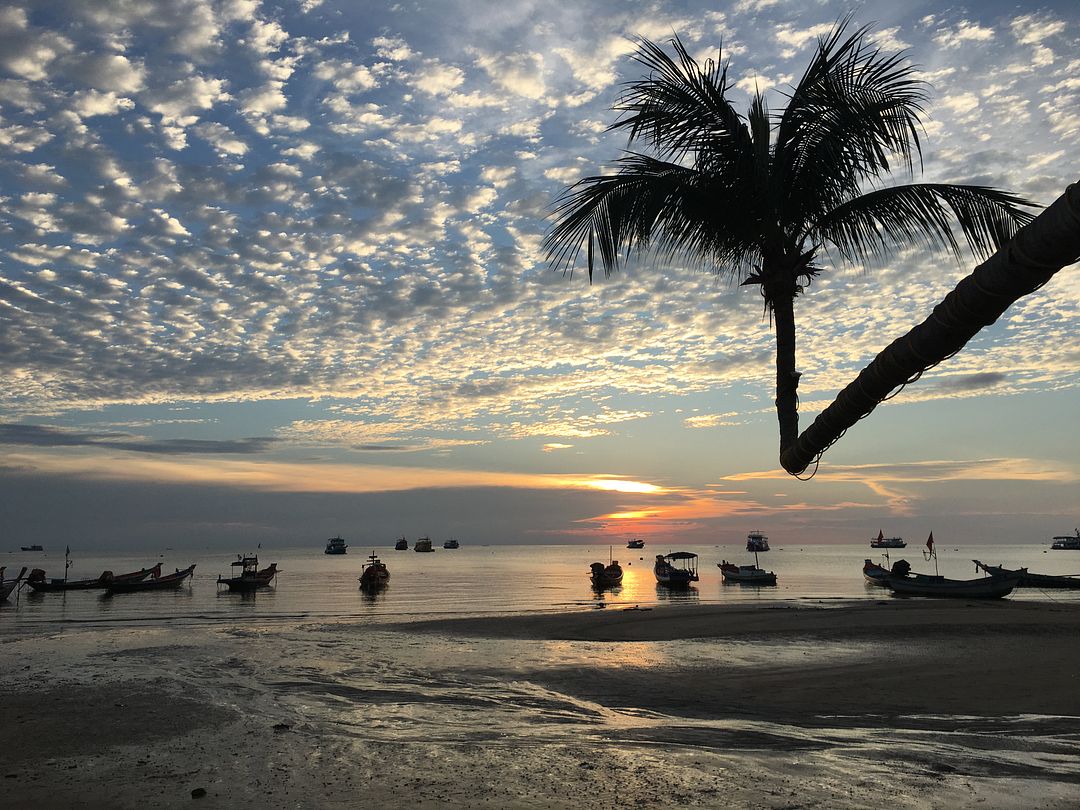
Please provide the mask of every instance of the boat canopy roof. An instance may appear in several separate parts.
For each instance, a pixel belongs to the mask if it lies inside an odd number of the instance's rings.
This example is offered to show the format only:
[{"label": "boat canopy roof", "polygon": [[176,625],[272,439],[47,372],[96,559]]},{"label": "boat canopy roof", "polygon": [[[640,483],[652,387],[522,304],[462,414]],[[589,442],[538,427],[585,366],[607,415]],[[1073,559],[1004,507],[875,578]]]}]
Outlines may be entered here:
[{"label": "boat canopy roof", "polygon": [[698,555],[690,552],[673,552],[665,555],[665,559],[673,560],[690,559],[695,559]]}]

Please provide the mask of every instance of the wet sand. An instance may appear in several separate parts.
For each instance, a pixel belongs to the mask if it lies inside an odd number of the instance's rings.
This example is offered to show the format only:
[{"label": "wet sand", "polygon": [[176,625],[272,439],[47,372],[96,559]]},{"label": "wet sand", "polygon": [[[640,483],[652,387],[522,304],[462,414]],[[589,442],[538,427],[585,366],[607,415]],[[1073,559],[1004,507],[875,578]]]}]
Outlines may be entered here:
[{"label": "wet sand", "polygon": [[351,623],[84,629],[2,640],[5,679],[0,686],[0,771],[5,808],[253,807],[587,808],[630,807],[898,807],[1067,808],[1080,796],[1080,751],[1075,728],[1080,712],[1080,608],[1052,603],[881,602],[667,607],[373,625]]}]

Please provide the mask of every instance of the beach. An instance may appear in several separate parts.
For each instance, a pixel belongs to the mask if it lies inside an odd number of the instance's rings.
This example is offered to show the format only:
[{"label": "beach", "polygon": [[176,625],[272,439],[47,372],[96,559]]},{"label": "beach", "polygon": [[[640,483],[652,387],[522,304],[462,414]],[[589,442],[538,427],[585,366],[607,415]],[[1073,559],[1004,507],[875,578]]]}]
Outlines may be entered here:
[{"label": "beach", "polygon": [[1073,807],[1080,792],[1080,751],[1074,729],[1080,710],[1080,607],[1070,603],[1000,601],[989,603],[883,599],[737,605],[684,605],[453,618],[403,623],[333,622],[77,628],[4,637],[5,682],[0,690],[4,721],[0,729],[6,807],[181,807],[823,807]]}]

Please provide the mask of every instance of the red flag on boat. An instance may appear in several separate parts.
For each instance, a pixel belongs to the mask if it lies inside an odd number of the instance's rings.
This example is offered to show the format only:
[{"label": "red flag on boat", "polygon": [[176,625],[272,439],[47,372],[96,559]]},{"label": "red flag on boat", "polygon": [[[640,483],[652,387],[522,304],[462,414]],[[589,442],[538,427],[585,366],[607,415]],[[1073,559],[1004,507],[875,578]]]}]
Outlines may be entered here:
[{"label": "red flag on boat", "polygon": [[934,547],[934,541],[932,531],[931,531],[926,544],[928,550],[932,552]]}]

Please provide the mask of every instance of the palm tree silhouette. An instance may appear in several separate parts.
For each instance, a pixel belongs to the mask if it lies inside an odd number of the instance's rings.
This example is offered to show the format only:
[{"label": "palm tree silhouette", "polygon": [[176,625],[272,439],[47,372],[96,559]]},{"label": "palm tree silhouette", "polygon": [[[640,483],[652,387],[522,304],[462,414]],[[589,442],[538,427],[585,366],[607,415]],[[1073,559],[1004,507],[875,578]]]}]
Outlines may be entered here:
[{"label": "palm tree silhouette", "polygon": [[596,256],[608,276],[630,255],[654,251],[668,257],[687,255],[745,285],[758,285],[776,332],[776,404],[781,454],[798,439],[798,382],[794,301],[822,270],[816,259],[829,248],[842,262],[866,264],[882,259],[896,246],[916,245],[963,254],[951,224],[958,224],[972,253],[987,256],[1033,217],[1021,208],[1033,204],[1017,196],[982,186],[918,183],[885,185],[882,179],[897,164],[913,176],[916,158],[921,166],[920,121],[927,94],[902,54],[886,54],[866,43],[867,27],[848,33],[850,16],[817,42],[818,48],[780,115],[771,114],[760,91],[754,94],[746,117],[736,112],[726,94],[731,88],[722,54],[699,65],[677,36],[671,40],[675,58],[650,40],[641,40],[634,59],[649,72],[645,78],[627,84],[614,109],[623,114],[608,130],[627,130],[630,145],[644,144],[653,154],[627,150],[613,174],[586,177],[567,189],[554,206],[555,223],[544,239],[549,262],[571,274],[584,248],[591,282]]}]

